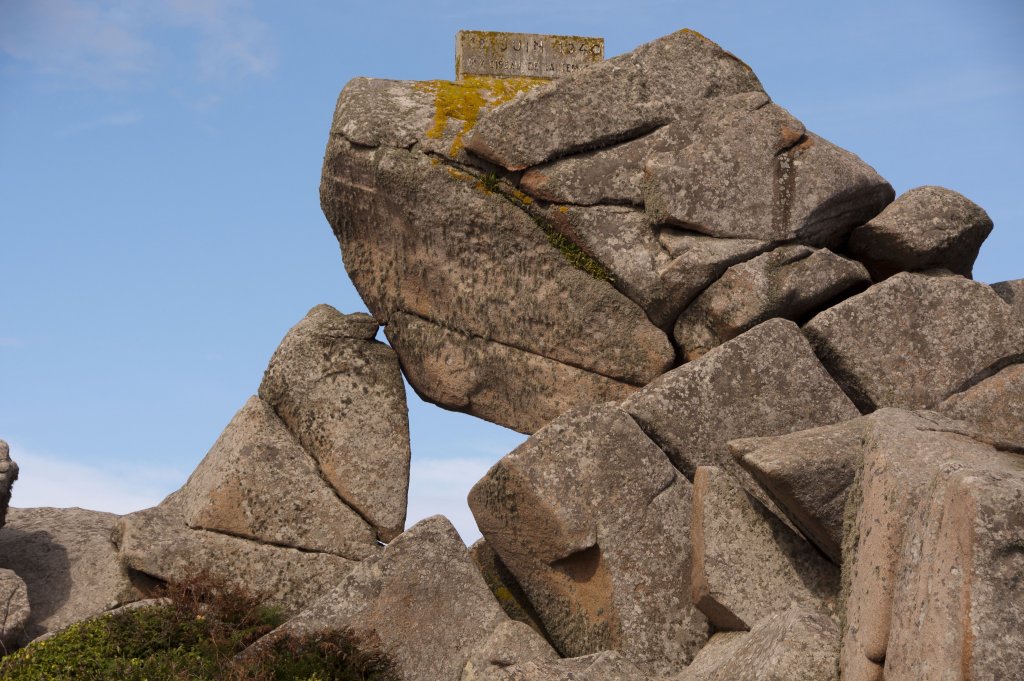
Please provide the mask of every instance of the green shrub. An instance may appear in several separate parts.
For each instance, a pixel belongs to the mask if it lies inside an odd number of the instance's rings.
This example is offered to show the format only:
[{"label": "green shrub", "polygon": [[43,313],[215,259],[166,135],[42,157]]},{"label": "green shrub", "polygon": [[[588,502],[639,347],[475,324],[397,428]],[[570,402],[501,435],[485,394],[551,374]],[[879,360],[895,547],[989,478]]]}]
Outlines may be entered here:
[{"label": "green shrub", "polygon": [[236,655],[282,622],[279,612],[262,604],[264,600],[202,575],[188,584],[170,585],[165,592],[171,603],[106,615],[74,625],[47,640],[26,647],[0,660],[0,678],[15,681],[108,681],[180,681],[201,679],[235,681],[383,681],[390,678],[384,658],[361,653],[356,641],[347,632],[332,632],[312,638],[284,638],[259,653],[236,662]]}]

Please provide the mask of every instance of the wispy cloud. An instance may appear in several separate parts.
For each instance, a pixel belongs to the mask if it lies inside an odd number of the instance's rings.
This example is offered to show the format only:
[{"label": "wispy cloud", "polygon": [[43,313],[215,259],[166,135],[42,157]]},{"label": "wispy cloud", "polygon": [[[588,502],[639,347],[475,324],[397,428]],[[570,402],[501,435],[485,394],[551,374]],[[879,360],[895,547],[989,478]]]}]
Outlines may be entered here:
[{"label": "wispy cloud", "polygon": [[414,456],[411,467],[407,528],[422,519],[437,514],[445,515],[452,523],[468,546],[481,536],[467,503],[468,492],[477,481],[481,479],[491,465],[487,460],[471,458],[451,458],[447,459],[419,458]]},{"label": "wispy cloud", "polygon": [[187,30],[193,34],[194,53],[191,57],[196,77],[205,80],[221,80],[245,76],[265,76],[273,70],[275,58],[270,44],[268,26],[254,16],[251,2],[244,0],[168,0],[159,4],[136,0],[7,0],[0,7],[0,51],[61,83],[84,82],[93,86],[118,87],[135,83],[162,63],[180,60],[181,35],[165,29]]},{"label": "wispy cloud", "polygon": [[68,457],[36,452],[22,447],[15,441],[9,441],[11,458],[18,464],[20,471],[12,493],[11,505],[18,507],[52,506],[57,507],[77,507],[123,514],[155,505],[184,482],[186,476],[178,471],[158,468],[140,469],[125,468],[119,469],[101,468],[80,463]]}]

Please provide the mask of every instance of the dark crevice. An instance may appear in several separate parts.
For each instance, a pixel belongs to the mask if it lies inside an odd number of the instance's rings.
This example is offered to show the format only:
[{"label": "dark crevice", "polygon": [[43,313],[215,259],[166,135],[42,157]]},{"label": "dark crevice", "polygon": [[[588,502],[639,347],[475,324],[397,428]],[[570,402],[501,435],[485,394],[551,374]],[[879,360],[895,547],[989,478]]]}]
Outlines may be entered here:
[{"label": "dark crevice", "polygon": [[864,292],[873,285],[871,281],[863,282],[864,281],[853,284],[843,291],[811,308],[802,314],[792,320],[801,328],[810,321],[817,315],[851,298]]},{"label": "dark crevice", "polygon": [[281,542],[271,541],[221,529],[217,529],[200,527],[189,527],[193,531],[206,532],[212,534],[231,537],[238,539],[252,542],[260,545],[284,549],[288,549],[307,554],[335,556],[350,561],[357,562],[363,559],[346,556],[326,551],[303,548]]}]

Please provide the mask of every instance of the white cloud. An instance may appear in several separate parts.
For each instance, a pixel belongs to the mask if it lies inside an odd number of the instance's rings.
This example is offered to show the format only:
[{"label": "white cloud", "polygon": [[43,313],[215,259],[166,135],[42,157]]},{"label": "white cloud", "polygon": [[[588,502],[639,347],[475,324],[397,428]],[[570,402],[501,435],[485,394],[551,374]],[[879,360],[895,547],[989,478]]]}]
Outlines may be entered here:
[{"label": "white cloud", "polygon": [[423,518],[438,514],[445,515],[452,523],[468,546],[481,536],[466,501],[468,493],[472,486],[483,477],[492,464],[483,459],[471,458],[419,458],[414,455],[411,463],[409,499],[406,527],[410,527]]},{"label": "white cloud", "polygon": [[125,468],[110,470],[79,463],[66,457],[39,453],[22,448],[17,442],[9,442],[11,457],[19,466],[19,476],[13,487],[11,505],[20,508],[45,506],[60,507],[76,507],[122,514],[153,506],[184,482],[187,476],[178,471],[154,468],[144,469]]},{"label": "white cloud", "polygon": [[243,0],[168,0],[159,4],[135,0],[8,0],[0,6],[0,51],[29,64],[39,72],[70,83],[84,83],[104,87],[117,87],[132,83],[155,68],[163,60],[178,61],[180,46],[188,43],[180,34],[162,29],[182,29],[194,35],[195,52],[192,57],[196,75],[204,80],[221,80],[241,76],[264,76],[272,71],[275,59],[270,44],[267,25],[253,16],[251,3]]}]

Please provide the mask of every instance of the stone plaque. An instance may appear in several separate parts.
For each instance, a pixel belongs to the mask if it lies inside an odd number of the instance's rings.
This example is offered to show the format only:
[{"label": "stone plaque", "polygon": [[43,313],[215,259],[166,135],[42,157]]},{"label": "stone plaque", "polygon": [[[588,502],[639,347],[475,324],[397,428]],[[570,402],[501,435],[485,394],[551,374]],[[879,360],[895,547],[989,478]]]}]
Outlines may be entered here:
[{"label": "stone plaque", "polygon": [[604,59],[604,38],[476,31],[458,31],[456,41],[456,79],[461,80],[467,76],[484,76],[558,78],[577,72]]}]

